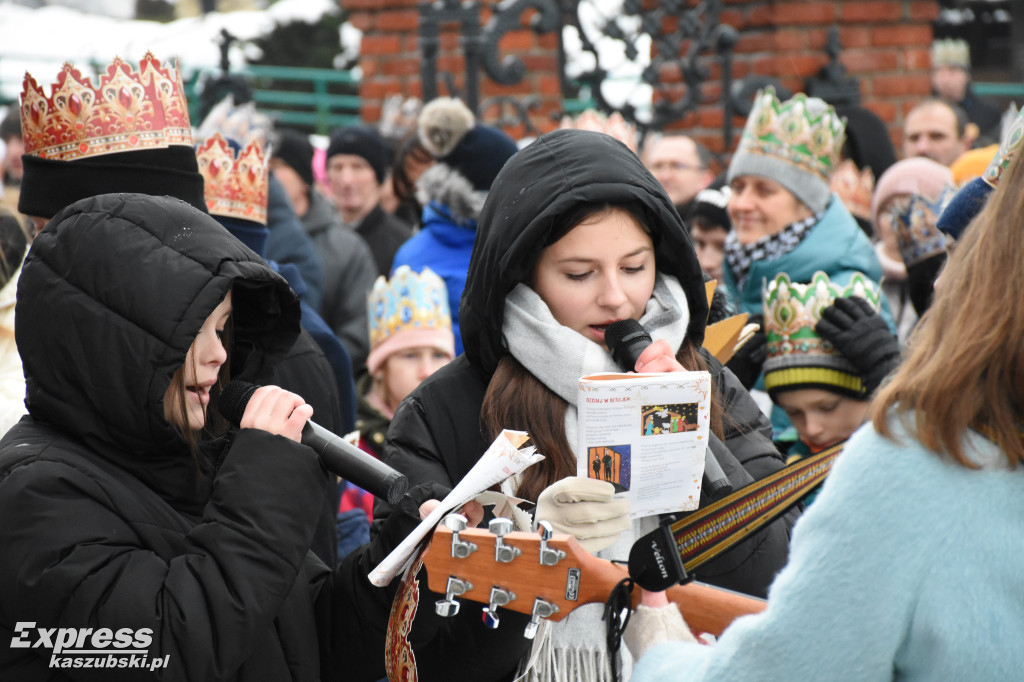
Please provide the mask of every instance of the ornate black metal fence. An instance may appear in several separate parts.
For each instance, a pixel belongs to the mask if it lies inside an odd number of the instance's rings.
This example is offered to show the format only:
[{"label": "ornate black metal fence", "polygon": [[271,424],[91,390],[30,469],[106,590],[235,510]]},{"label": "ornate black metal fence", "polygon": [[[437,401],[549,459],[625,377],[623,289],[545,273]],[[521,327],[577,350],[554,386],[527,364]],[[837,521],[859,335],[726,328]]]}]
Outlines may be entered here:
[{"label": "ornate black metal fence", "polygon": [[[733,144],[732,114],[747,115],[755,90],[771,82],[781,92],[787,92],[776,80],[762,77],[739,80],[733,79],[733,52],[740,35],[735,28],[720,22],[722,0],[661,0],[655,9],[643,9],[643,0],[623,0],[604,16],[598,0],[504,0],[493,6],[491,19],[482,26],[481,3],[474,0],[425,0],[419,4],[421,71],[424,101],[437,97],[442,84],[450,94],[462,97],[478,114],[497,106],[501,123],[522,124],[528,132],[533,130],[529,114],[540,105],[537,97],[500,97],[480,102],[480,72],[498,84],[515,85],[527,75],[523,61],[515,55],[499,56],[499,42],[506,33],[522,26],[523,13],[534,11],[529,27],[538,34],[555,32],[558,37],[558,66],[563,101],[571,101],[588,91],[596,109],[608,113],[618,111],[642,133],[662,130],[691,113],[700,105],[703,86],[709,81],[712,60],[720,66],[724,120],[723,133],[726,149]],[[650,56],[634,81],[637,88],[646,88],[650,95],[647,105],[638,105],[634,100],[614,101],[609,92],[616,84],[613,72],[601,61],[610,42],[632,63],[646,50]],[[807,85],[836,104],[860,96],[856,82],[848,78],[839,62],[838,29],[832,29],[826,50],[831,62]],[[460,47],[465,59],[464,89],[457,90],[454,74],[437,72],[442,32],[449,27],[458,26]],[[572,73],[565,35],[576,37],[575,62],[589,65]]]}]

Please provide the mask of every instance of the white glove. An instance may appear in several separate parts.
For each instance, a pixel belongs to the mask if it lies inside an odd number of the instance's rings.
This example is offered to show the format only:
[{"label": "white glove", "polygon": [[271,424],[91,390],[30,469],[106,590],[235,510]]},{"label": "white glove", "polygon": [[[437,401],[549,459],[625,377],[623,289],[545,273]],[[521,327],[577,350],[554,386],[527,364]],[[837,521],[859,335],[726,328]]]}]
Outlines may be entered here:
[{"label": "white glove", "polygon": [[681,641],[696,642],[695,638],[682,617],[676,605],[671,603],[661,607],[651,607],[641,604],[631,616],[623,636],[625,642],[634,660],[639,661],[646,651],[659,644],[670,641]]},{"label": "white glove", "polygon": [[585,550],[593,554],[613,544],[623,531],[631,527],[629,516],[630,506],[627,498],[613,499],[614,486],[609,482],[583,477],[567,477],[547,487],[539,496],[535,512],[535,521],[547,520],[556,532],[572,534]]}]

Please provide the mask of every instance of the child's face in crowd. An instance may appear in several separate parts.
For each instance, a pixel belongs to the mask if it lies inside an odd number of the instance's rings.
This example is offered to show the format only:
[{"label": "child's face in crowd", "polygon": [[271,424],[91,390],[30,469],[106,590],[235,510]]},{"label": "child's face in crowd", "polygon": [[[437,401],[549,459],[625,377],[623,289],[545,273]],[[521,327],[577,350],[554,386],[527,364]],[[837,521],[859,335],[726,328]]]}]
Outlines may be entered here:
[{"label": "child's face in crowd", "polygon": [[733,179],[730,186],[732,191],[727,208],[734,229],[741,244],[750,244],[767,236],[777,234],[794,222],[808,218],[813,214],[795,195],[780,184],[764,176],[745,175]]},{"label": "child's face in crowd", "polygon": [[609,209],[587,219],[543,251],[534,270],[532,287],[545,302],[556,320],[604,347],[605,328],[613,322],[628,318],[637,319],[641,317],[652,294],[655,280],[655,257],[652,239],[632,215],[622,209]]},{"label": "child's face in crowd", "polygon": [[380,376],[379,380],[382,385],[383,401],[392,412],[396,410],[400,402],[414,390],[424,380],[436,371],[450,362],[452,358],[448,353],[429,346],[423,346],[400,350],[388,356],[378,371]]},{"label": "child's face in crowd", "polygon": [[820,389],[797,389],[784,392],[778,395],[775,401],[785,412],[803,441],[812,447],[824,448],[846,440],[865,420],[869,402],[854,399]]},{"label": "child's face in crowd", "polygon": [[[206,423],[206,409],[210,399],[210,388],[217,383],[220,369],[227,359],[227,353],[224,343],[223,334],[232,310],[230,291],[226,298],[219,304],[205,321],[187,353],[185,361],[172,378],[163,398],[165,419],[183,431],[199,431]],[[184,412],[181,406],[181,392],[184,391]]]},{"label": "child's face in crowd", "polygon": [[721,279],[725,245],[728,232],[723,226],[707,226],[694,220],[691,234],[694,247],[701,270],[717,281]]}]

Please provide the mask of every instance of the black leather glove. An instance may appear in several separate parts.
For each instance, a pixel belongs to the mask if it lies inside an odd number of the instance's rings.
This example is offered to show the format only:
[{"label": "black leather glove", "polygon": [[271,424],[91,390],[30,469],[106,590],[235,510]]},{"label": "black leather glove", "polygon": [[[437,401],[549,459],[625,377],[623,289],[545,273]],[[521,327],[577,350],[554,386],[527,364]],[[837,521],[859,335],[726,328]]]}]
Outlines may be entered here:
[{"label": "black leather glove", "polygon": [[410,488],[383,522],[375,521],[370,543],[367,552],[370,563],[374,566],[385,558],[409,534],[420,524],[419,508],[422,503],[432,499],[442,500],[451,490],[437,482],[429,481]]},{"label": "black leather glove", "polygon": [[748,391],[752,389],[761,374],[763,365],[766,358],[766,339],[763,315],[751,315],[748,319],[748,323],[757,323],[760,327],[757,332],[733,354],[726,365],[736,376]]},{"label": "black leather glove", "polygon": [[946,262],[948,255],[944,252],[907,267],[907,279],[910,299],[918,316],[922,316],[930,306],[934,295],[934,283]]},{"label": "black leather glove", "polygon": [[881,382],[899,363],[900,350],[897,338],[892,334],[883,318],[862,297],[836,298],[834,303],[822,311],[822,318],[816,326],[816,331],[835,346],[846,359],[850,361],[864,379],[868,397],[872,394]]}]

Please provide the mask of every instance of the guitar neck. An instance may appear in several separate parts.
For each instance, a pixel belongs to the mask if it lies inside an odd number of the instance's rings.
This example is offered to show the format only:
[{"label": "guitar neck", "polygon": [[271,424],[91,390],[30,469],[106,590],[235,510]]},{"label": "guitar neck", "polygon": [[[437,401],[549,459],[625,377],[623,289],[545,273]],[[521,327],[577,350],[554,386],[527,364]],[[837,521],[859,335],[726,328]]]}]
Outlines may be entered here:
[{"label": "guitar neck", "polygon": [[[537,597],[559,607],[549,620],[560,620],[575,608],[590,603],[605,603],[616,584],[628,575],[625,566],[595,557],[584,550],[572,536],[557,533],[547,542],[547,547],[563,551],[566,555],[553,566],[540,563],[541,542],[537,534],[521,532],[507,533],[501,542],[520,550],[522,554],[509,562],[495,561],[496,536],[484,529],[467,529],[460,533],[460,540],[475,543],[479,549],[464,558],[455,557],[451,551],[452,531],[440,525],[435,531],[433,539],[424,556],[429,588],[444,595],[449,578],[457,578],[471,585],[458,598],[487,604],[493,587],[515,592],[516,598],[500,608],[529,614]],[[697,631],[719,635],[736,617],[762,611],[766,604],[763,600],[700,583],[672,586],[665,595],[678,606],[688,624]],[[633,607],[639,603],[641,590],[633,589]]]},{"label": "guitar neck", "polygon": [[[698,582],[691,582],[686,584],[676,585],[666,590],[666,598],[678,607],[688,625],[696,631],[709,633],[718,636],[738,617],[762,611],[766,605],[765,600]],[[626,566],[586,554],[581,561],[585,575],[590,576],[585,593],[581,589],[581,602],[586,598],[586,603],[605,602],[616,584],[628,575]],[[642,593],[638,586],[632,593],[632,604],[634,609],[639,605]]]}]

